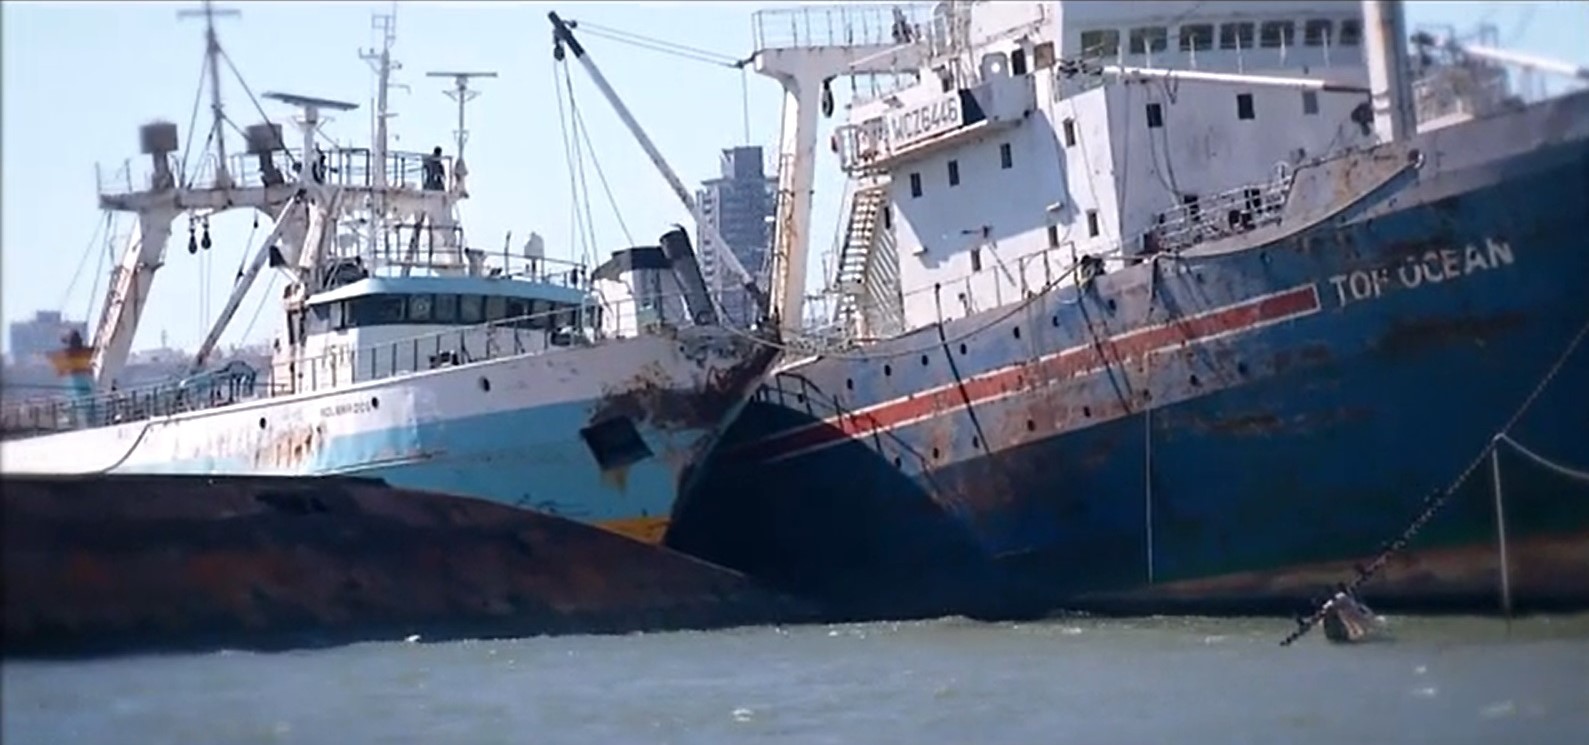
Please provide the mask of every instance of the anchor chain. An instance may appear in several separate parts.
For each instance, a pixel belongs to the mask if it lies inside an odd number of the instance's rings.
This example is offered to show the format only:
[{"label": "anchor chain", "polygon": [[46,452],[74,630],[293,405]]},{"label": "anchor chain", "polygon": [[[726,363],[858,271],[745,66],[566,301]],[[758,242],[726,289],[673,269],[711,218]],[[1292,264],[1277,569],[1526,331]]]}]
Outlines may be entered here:
[{"label": "anchor chain", "polygon": [[[1589,320],[1587,320],[1515,413],[1491,439],[1478,455],[1448,488],[1434,492],[1425,498],[1423,510],[1395,541],[1382,545],[1381,551],[1367,567],[1357,565],[1355,578],[1344,587],[1349,596],[1370,579],[1387,564],[1391,556],[1405,548],[1408,542],[1448,501],[1502,441],[1518,446],[1510,437],[1510,432],[1548,387],[1574,353],[1589,332]],[[1333,605],[1333,597],[1319,604],[1313,614],[1295,619],[1298,627],[1280,641],[1280,646],[1289,646],[1306,634],[1323,620]]]}]

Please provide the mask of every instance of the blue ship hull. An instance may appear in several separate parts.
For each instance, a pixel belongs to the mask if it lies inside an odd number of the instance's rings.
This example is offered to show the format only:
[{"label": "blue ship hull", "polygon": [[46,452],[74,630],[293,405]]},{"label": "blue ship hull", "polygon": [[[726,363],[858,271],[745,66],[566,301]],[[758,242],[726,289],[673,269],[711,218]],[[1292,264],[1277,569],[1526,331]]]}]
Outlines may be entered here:
[{"label": "blue ship hull", "polygon": [[[1062,606],[1202,611],[1296,611],[1404,531],[1431,493],[1463,478],[1444,506],[1363,594],[1381,608],[1496,605],[1495,485],[1485,450],[1501,430],[1542,456],[1583,469],[1589,459],[1589,340],[1550,373],[1589,318],[1589,96],[1581,94],[1429,133],[1377,154],[1421,161],[1324,219],[1282,237],[1224,252],[1198,252],[1142,263],[1043,295],[1017,311],[998,309],[785,370],[763,387],[722,441],[705,478],[676,512],[668,544],[813,597],[851,616],[1026,615]],[[1502,448],[1499,457],[1515,594],[1521,606],[1589,605],[1589,486]]]}]

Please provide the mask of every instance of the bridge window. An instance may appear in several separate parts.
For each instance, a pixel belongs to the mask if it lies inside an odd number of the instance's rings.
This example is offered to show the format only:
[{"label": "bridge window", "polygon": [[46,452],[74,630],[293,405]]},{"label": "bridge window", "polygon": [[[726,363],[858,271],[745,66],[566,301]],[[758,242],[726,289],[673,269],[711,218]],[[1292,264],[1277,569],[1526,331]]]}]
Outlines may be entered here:
[{"label": "bridge window", "polygon": [[1358,46],[1361,42],[1361,23],[1359,19],[1343,19],[1339,28],[1339,34],[1338,41],[1341,46]]},{"label": "bridge window", "polygon": [[434,314],[434,320],[439,323],[456,323],[458,319],[458,296],[454,294],[438,294],[435,299]]},{"label": "bridge window", "polygon": [[409,296],[407,320],[418,323],[427,323],[432,320],[433,315],[434,297],[428,294],[418,294]]},{"label": "bridge window", "polygon": [[1131,29],[1129,39],[1129,51],[1133,54],[1155,53],[1164,52],[1167,48],[1168,33],[1166,27],[1144,27]]},{"label": "bridge window", "polygon": [[1253,49],[1254,24],[1250,22],[1240,22],[1238,23],[1226,23],[1221,26],[1220,48],[1228,50],[1235,49]]},{"label": "bridge window", "polygon": [[487,296],[484,301],[485,321],[489,323],[502,320],[507,317],[506,298],[499,296]]},{"label": "bridge window", "polygon": [[948,179],[950,187],[957,186],[960,182],[960,175],[957,160],[950,160],[948,163]]},{"label": "bridge window", "polygon": [[459,299],[459,319],[462,324],[478,324],[484,322],[483,313],[482,296],[476,295],[462,295]]},{"label": "bridge window", "polygon": [[1192,24],[1180,27],[1179,47],[1180,51],[1203,51],[1212,49],[1214,36],[1214,26],[1210,24]]},{"label": "bridge window", "polygon": [[1237,101],[1238,119],[1243,120],[1250,120],[1255,118],[1255,110],[1253,96],[1249,93],[1241,93],[1237,95]]},{"label": "bridge window", "polygon": [[1083,31],[1080,37],[1081,52],[1083,57],[1112,57],[1118,55],[1120,38],[1119,30],[1114,29],[1101,29],[1103,30]]},{"label": "bridge window", "polygon": [[1333,21],[1329,19],[1310,19],[1305,22],[1304,29],[1304,45],[1311,47],[1329,46],[1333,29]]},{"label": "bridge window", "polygon": [[1292,21],[1271,21],[1262,23],[1260,35],[1260,45],[1265,48],[1277,48],[1294,46],[1294,25]]}]

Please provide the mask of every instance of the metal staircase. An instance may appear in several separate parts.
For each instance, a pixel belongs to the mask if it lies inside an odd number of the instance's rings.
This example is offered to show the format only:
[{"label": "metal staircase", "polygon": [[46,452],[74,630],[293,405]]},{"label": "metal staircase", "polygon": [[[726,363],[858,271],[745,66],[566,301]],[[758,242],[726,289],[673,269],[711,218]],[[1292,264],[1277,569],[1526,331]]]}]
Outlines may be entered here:
[{"label": "metal staircase", "polygon": [[901,331],[902,319],[897,260],[892,232],[881,225],[889,194],[888,182],[875,174],[869,174],[855,185],[850,198],[850,206],[835,277],[835,289],[838,296],[835,319],[856,337],[865,338],[889,335]]}]

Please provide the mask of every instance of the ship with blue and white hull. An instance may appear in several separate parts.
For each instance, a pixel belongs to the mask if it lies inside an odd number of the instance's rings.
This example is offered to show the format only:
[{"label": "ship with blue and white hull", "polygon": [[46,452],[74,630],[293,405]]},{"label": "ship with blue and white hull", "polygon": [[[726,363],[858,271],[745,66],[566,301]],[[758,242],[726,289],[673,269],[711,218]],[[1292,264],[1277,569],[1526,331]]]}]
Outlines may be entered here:
[{"label": "ship with blue and white hull", "polygon": [[[754,332],[725,328],[703,282],[687,232],[671,229],[654,245],[626,248],[595,268],[547,257],[539,235],[512,252],[469,248],[457,210],[466,190],[464,107],[477,73],[454,73],[460,132],[452,155],[388,150],[386,96],[392,67],[389,23],[385,49],[372,56],[380,73],[373,148],[324,147],[316,131],[326,113],[354,109],[353,104],[293,94],[264,95],[299,112],[301,141],[287,144],[280,124],[266,122],[246,128],[246,152],[228,157],[219,92],[214,91],[214,155],[201,170],[185,174],[176,158],[177,125],[157,122],[141,130],[148,167],[101,186],[101,207],[137,216],[138,226],[110,285],[93,341],[62,352],[90,390],[75,396],[18,402],[5,407],[0,459],[7,474],[129,474],[348,475],[380,478],[395,486],[499,502],[608,528],[648,542],[659,541],[681,488],[767,370],[774,353]],[[176,218],[190,220],[188,255],[210,250],[209,217],[244,209],[275,223],[238,274],[234,291],[193,361],[191,376],[137,389],[117,384],[159,267],[187,257],[166,250]],[[255,280],[266,271],[282,274],[285,327],[269,370],[235,363],[214,370],[206,363]],[[208,59],[215,66],[219,48],[210,29]]]},{"label": "ship with blue and white hull", "polygon": [[[843,344],[789,341],[792,352],[733,425],[676,520],[669,544],[860,616],[1039,613],[1062,606],[1215,611],[1294,610],[1345,579],[1378,607],[1589,606],[1589,292],[1589,91],[1524,104],[1507,93],[1503,63],[1547,64],[1478,44],[1418,35],[1418,54],[1409,54],[1399,2],[1069,3],[940,2],[923,22],[848,24],[845,29],[884,29],[882,38],[808,32],[758,51],[757,71],[782,79],[799,111],[785,116],[786,183],[797,195],[809,187],[815,124],[831,76],[896,72],[906,83],[852,104],[832,143],[850,177],[836,288]],[[806,211],[790,205],[776,254],[786,265],[803,263]],[[787,318],[798,318],[799,293],[775,286]],[[767,15],[765,28],[817,28]]]}]

